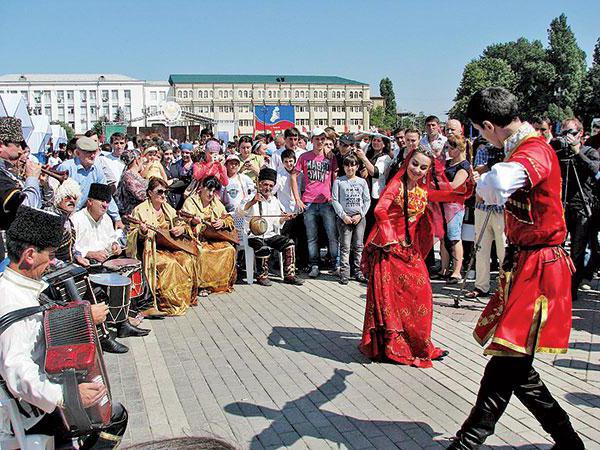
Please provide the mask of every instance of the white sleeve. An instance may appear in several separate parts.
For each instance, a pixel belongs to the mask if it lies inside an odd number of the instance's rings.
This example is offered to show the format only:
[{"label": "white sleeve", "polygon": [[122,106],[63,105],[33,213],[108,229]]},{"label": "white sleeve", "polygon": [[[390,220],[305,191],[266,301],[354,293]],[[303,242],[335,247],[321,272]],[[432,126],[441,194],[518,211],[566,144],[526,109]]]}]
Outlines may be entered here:
[{"label": "white sleeve", "polygon": [[44,371],[32,358],[33,347],[36,337],[34,332],[36,328],[35,318],[28,318],[15,323],[0,335],[0,373],[14,396],[22,399],[48,413],[52,412],[63,400],[62,387],[49,381]]},{"label": "white sleeve", "polygon": [[476,191],[478,195],[482,198],[487,205],[504,205],[510,196],[517,190],[525,186],[528,179],[527,174],[524,168],[521,164],[514,162],[502,162],[494,165],[489,172],[482,174],[477,184]]}]

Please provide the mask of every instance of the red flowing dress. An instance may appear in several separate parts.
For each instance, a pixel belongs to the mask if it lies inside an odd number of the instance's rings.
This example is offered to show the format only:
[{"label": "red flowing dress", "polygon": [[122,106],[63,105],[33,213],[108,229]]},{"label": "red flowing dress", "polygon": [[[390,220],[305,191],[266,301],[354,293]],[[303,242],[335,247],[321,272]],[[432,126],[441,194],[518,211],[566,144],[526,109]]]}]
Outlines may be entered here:
[{"label": "red flowing dress", "polygon": [[432,367],[432,360],[442,356],[443,350],[435,346],[431,340],[433,309],[432,292],[424,257],[431,248],[433,232],[431,224],[431,213],[427,207],[429,201],[457,201],[456,192],[428,189],[430,178],[423,178],[416,187],[408,191],[408,226],[412,245],[408,245],[405,240],[404,197],[404,187],[402,181],[403,169],[391,180],[380,198],[375,211],[376,223],[367,241],[363,254],[362,269],[368,280],[366,309],[361,343],[359,347],[362,353],[373,360],[393,362],[423,368]]}]

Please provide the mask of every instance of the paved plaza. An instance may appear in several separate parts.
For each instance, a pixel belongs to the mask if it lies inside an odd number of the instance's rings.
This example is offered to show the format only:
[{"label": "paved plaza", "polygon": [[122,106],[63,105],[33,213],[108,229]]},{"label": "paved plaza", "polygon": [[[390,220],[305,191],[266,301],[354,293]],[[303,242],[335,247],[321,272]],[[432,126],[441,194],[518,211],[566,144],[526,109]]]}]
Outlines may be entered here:
[{"label": "paved plaza", "polygon": [[[358,351],[365,301],[366,286],[354,282],[342,287],[331,276],[307,281],[301,288],[276,282],[271,287],[236,285],[232,294],[209,296],[184,316],[160,321],[143,321],[153,332],[145,338],[130,338],[124,341],[131,349],[127,355],[107,355],[114,398],[124,403],[130,412],[129,428],[123,445],[176,436],[216,435],[234,443],[241,449],[283,448],[421,449],[445,447],[472,407],[486,360],[470,333],[482,306],[466,302],[459,310],[451,307],[453,289],[434,282],[435,306],[433,338],[438,345],[450,350],[450,356],[430,370],[370,362]],[[600,295],[592,291],[574,306],[570,351],[565,355],[545,355],[538,358],[535,367],[569,414],[589,449],[600,447]],[[551,448],[548,436],[514,397],[486,448]]]}]

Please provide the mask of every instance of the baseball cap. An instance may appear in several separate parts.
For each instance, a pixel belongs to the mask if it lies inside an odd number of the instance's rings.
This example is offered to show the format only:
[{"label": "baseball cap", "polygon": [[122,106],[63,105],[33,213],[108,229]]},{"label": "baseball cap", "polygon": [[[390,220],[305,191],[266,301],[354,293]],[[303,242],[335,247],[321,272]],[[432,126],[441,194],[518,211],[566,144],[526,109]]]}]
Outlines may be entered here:
[{"label": "baseball cap", "polygon": [[345,134],[340,135],[339,142],[346,145],[353,145],[356,141],[355,137],[353,133],[345,133]]},{"label": "baseball cap", "polygon": [[98,149],[98,142],[93,139],[92,138],[83,136],[78,139],[76,143],[77,148],[83,151],[92,152],[96,152]]},{"label": "baseball cap", "polygon": [[235,154],[231,154],[227,156],[226,161],[226,162],[229,161],[234,160],[240,162],[241,162],[240,158]]},{"label": "baseball cap", "polygon": [[325,134],[325,133],[324,129],[317,127],[318,128],[314,128],[311,133],[312,135],[312,137],[319,136]]}]

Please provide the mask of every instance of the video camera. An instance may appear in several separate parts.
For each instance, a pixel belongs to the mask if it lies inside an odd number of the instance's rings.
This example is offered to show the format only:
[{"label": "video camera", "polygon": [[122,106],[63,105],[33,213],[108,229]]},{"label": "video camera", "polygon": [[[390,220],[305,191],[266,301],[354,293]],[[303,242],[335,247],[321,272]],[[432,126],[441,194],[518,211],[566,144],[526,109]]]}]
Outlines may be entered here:
[{"label": "video camera", "polygon": [[549,143],[555,151],[559,157],[564,158],[573,158],[574,154],[571,149],[571,147],[567,139],[568,135],[576,136],[579,132],[579,130],[572,129],[562,130],[558,137],[552,139]]}]

